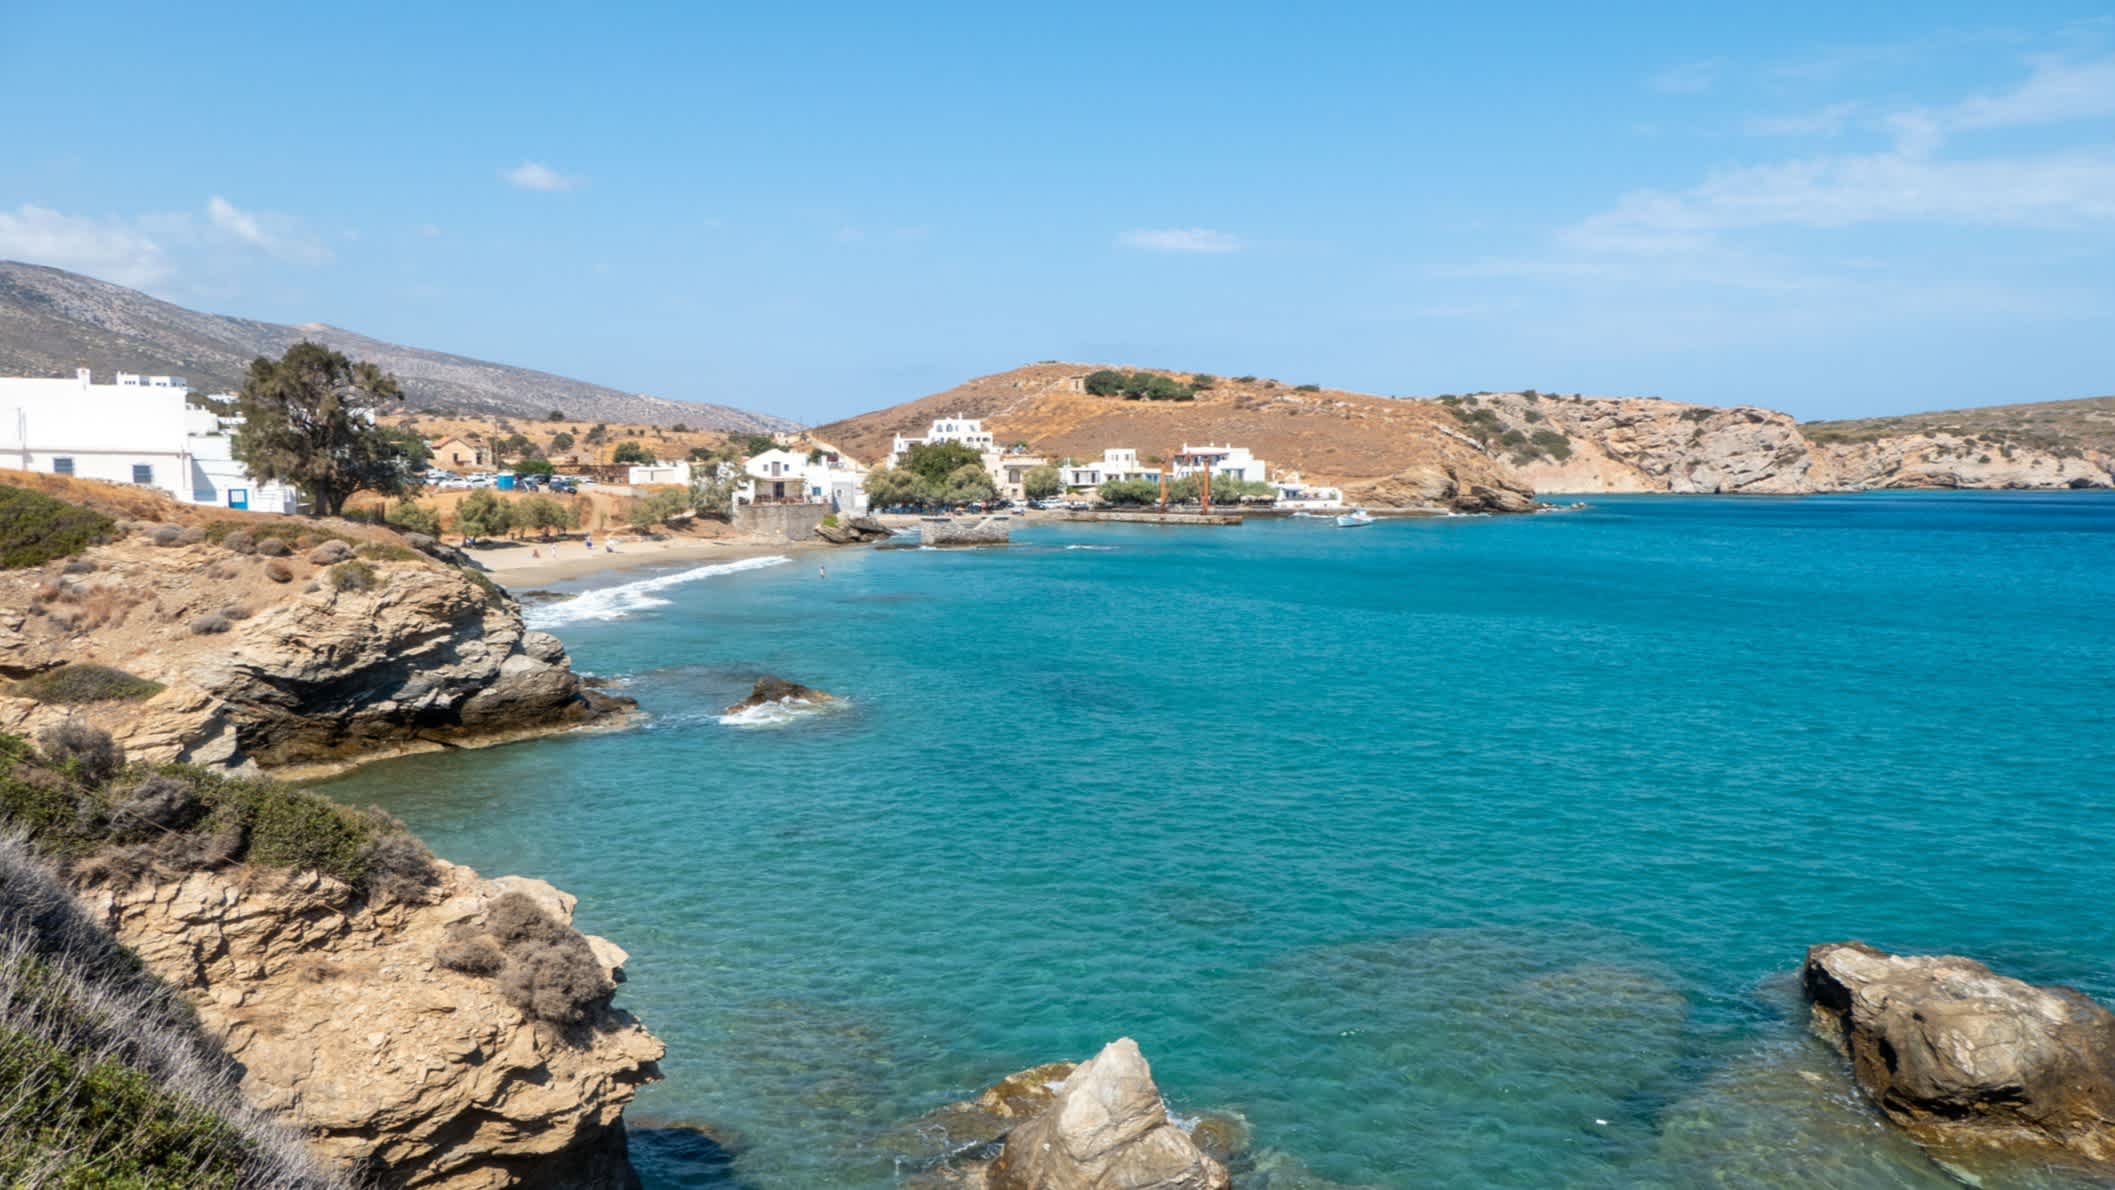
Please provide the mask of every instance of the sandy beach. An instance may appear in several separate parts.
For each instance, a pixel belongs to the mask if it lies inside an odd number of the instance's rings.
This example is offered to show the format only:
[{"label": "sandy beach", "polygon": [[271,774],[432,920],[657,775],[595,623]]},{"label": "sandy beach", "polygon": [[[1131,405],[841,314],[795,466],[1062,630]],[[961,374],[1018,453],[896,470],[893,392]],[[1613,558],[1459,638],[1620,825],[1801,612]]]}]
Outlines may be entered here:
[{"label": "sandy beach", "polygon": [[637,539],[629,537],[609,542],[598,540],[592,552],[577,537],[555,541],[526,541],[489,543],[464,552],[488,570],[496,583],[517,592],[602,573],[684,562],[710,563],[834,548],[820,541],[789,542],[742,537],[710,538],[672,536],[660,539]]}]

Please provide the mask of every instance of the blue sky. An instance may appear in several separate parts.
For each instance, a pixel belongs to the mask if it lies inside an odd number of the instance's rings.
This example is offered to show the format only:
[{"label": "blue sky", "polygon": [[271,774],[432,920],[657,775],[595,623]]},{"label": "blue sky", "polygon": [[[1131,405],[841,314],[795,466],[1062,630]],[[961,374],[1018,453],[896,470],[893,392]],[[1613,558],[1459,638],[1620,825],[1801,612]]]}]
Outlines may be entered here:
[{"label": "blue sky", "polygon": [[368,10],[13,2],[0,58],[0,256],[71,268],[217,313],[316,322],[677,398],[725,402],[817,421],[912,398],[971,376],[1045,358],[1148,364],[1405,395],[1520,387],[1764,404],[1813,418],[2115,392],[2115,15],[2106,4],[1664,6],[1151,5],[393,6]]}]

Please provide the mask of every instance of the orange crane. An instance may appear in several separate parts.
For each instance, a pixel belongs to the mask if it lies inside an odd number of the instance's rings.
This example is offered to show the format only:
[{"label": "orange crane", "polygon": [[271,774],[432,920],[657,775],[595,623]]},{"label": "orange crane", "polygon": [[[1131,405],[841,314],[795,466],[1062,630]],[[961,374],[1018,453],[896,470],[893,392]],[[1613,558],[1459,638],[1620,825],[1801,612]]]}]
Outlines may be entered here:
[{"label": "orange crane", "polygon": [[[1159,511],[1165,515],[1167,509],[1169,482],[1169,474],[1177,459],[1182,457],[1179,451],[1170,450],[1165,456],[1167,462],[1161,467],[1160,476]],[[1211,472],[1209,460],[1200,469],[1201,512],[1209,515],[1211,506]]]}]

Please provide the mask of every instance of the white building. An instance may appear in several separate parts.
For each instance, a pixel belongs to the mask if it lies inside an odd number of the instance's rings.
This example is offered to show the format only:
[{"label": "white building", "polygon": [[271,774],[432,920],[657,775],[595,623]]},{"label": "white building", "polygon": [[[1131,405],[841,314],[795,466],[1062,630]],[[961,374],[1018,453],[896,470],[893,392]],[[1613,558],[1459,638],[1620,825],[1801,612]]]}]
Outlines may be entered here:
[{"label": "white building", "polygon": [[982,460],[1001,498],[1019,501],[1026,499],[1025,476],[1030,470],[1050,464],[1047,458],[1026,453],[1012,453],[990,452],[983,455]]},{"label": "white building", "polygon": [[994,436],[982,428],[981,419],[968,419],[958,415],[933,421],[925,437],[918,439],[895,434],[887,464],[891,467],[901,466],[905,457],[913,446],[953,442],[968,446],[982,454],[989,453],[995,450]]},{"label": "white building", "polygon": [[688,486],[692,478],[691,466],[686,460],[632,465],[628,469],[627,482],[633,486],[656,485],[677,485]]},{"label": "white building", "polygon": [[0,466],[157,488],[183,502],[280,512],[296,510],[297,495],[282,485],[255,484],[232,458],[230,436],[237,421],[186,404],[187,384],[182,378],[121,373],[113,384],[94,384],[89,369],[81,367],[72,379],[0,378]]},{"label": "white building", "polygon": [[1186,443],[1171,461],[1171,478],[1180,479],[1209,470],[1214,479],[1233,478],[1249,482],[1268,483],[1268,468],[1264,461],[1253,457],[1248,448],[1210,445],[1194,447]]},{"label": "white building", "polygon": [[1271,483],[1277,494],[1275,504],[1278,509],[1305,510],[1341,509],[1344,503],[1342,490],[1335,487],[1305,483],[1296,471],[1282,475]]},{"label": "white building", "polygon": [[1159,468],[1140,463],[1136,449],[1124,448],[1105,448],[1101,460],[1069,465],[1060,468],[1062,481],[1068,490],[1092,490],[1111,480],[1141,480],[1158,483],[1160,476]]},{"label": "white building", "polygon": [[835,512],[856,516],[868,512],[868,498],[863,485],[869,469],[833,447],[811,441],[765,451],[750,457],[744,464],[745,482],[735,498],[744,503],[827,503]]}]

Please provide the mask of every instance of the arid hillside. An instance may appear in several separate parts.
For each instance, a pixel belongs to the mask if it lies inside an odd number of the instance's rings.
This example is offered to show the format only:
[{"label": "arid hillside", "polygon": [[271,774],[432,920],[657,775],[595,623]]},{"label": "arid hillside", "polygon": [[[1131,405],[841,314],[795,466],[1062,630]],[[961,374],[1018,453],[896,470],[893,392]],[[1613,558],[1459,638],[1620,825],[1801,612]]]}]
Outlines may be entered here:
[{"label": "arid hillside", "polygon": [[[1343,485],[1351,497],[1381,505],[1418,504],[1417,493],[1404,489],[1449,481],[1461,488],[1510,489],[1514,483],[1506,466],[1462,430],[1446,407],[1431,401],[1393,399],[1254,378],[1217,379],[1188,401],[1149,401],[1088,394],[1081,381],[1099,365],[1047,363],[978,378],[943,393],[814,429],[813,435],[871,463],[885,458],[894,433],[922,434],[936,417],[958,414],[982,418],[1002,443],[1025,442],[1031,449],[1055,457],[1098,458],[1105,447],[1133,447],[1144,457],[1159,457],[1186,443],[1244,445],[1278,471],[1297,470],[1309,481]],[[1192,374],[1147,370],[1186,383]]]},{"label": "arid hillside", "polygon": [[[1230,443],[1248,447],[1278,470],[1298,470],[1307,480],[1342,485],[1353,499],[1390,504],[1400,476],[1438,466],[1483,484],[1526,486],[1541,492],[1789,493],[1876,488],[2038,488],[2115,487],[2115,397],[1850,422],[1800,424],[1785,414],[1754,407],[1722,408],[1653,399],[1513,392],[1396,399],[1254,378],[1217,379],[1190,400],[1138,400],[1088,394],[1082,380],[1101,365],[1045,363],[978,378],[949,391],[817,428],[816,435],[872,462],[886,455],[893,433],[922,434],[934,418],[955,414],[982,418],[999,439],[1055,456],[1095,457],[1106,447],[1132,447],[1153,458],[1182,443]],[[1189,374],[1148,370],[1187,382]]]}]

